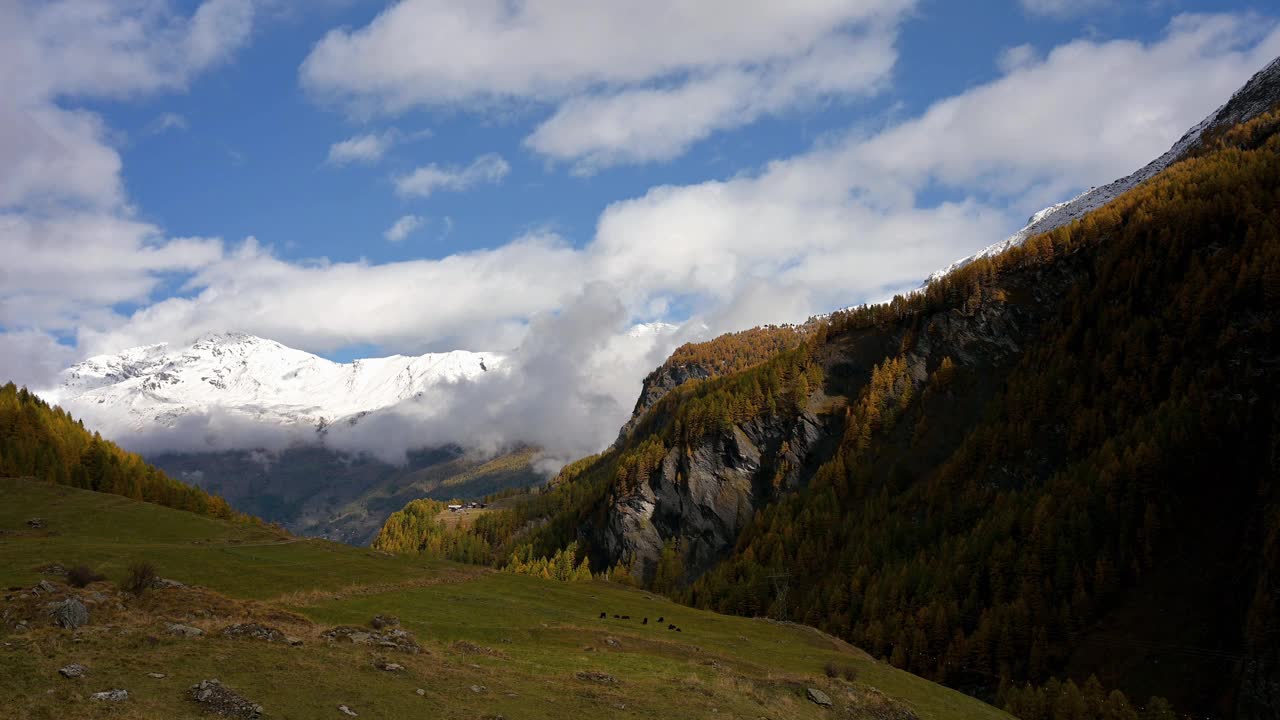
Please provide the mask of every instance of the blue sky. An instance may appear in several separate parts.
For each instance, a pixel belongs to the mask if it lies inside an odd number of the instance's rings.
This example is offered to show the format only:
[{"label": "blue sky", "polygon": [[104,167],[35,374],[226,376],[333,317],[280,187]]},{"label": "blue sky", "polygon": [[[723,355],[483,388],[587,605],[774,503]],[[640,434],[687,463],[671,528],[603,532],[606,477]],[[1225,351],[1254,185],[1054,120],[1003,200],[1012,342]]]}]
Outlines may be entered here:
[{"label": "blue sky", "polygon": [[[982,3],[981,13],[964,3],[923,2],[903,23],[891,87],[875,97],[851,100],[834,98],[715,135],[669,163],[614,168],[581,178],[523,148],[520,142],[551,108],[534,105],[491,114],[444,108],[412,110],[396,116],[361,120],[310,96],[298,83],[298,66],[329,28],[366,26],[385,6],[369,1],[277,18],[256,29],[250,45],[225,66],[194,80],[189,88],[136,100],[89,103],[115,128],[128,136],[121,148],[126,186],[143,217],[176,234],[240,238],[251,235],[275,246],[282,257],[385,261],[447,254],[501,244],[533,228],[553,228],[578,247],[590,241],[598,214],[612,201],[642,195],[649,187],[727,177],[803,151],[824,136],[857,125],[875,126],[921,112],[931,102],[996,78],[1001,50],[1026,43],[1046,49],[1079,37],[1155,39],[1175,13],[1222,11],[1224,3],[1187,1],[1105,7],[1064,16],[1030,13],[1016,1]],[[503,183],[420,199],[396,198],[390,177],[430,162],[461,166],[490,151],[499,153],[513,168]],[[325,162],[331,144],[349,136],[391,129],[430,135],[398,145],[379,164],[335,167]],[[405,213],[422,216],[427,222],[402,243],[386,242],[382,233]],[[159,130],[165,115],[180,116],[186,125]]]},{"label": "blue sky", "polygon": [[[929,0],[810,0],[792,4],[450,0],[300,2],[293,0],[32,0],[0,7],[0,62],[14,69],[0,84],[10,104],[0,110],[0,249],[12,260],[0,274],[0,373],[37,386],[80,357],[153,342],[182,343],[211,330],[242,330],[333,358],[449,349],[520,350],[535,331],[554,337],[565,354],[597,359],[599,386],[626,405],[644,371],[677,343],[766,322],[786,322],[910,289],[928,273],[1008,235],[1034,210],[1131,171],[1160,153],[1280,51],[1274,8],[1257,2],[1013,0],[967,4]],[[552,322],[604,297],[610,301],[590,329]],[[677,328],[620,349],[633,323],[659,321]],[[341,158],[343,143],[381,144],[381,152]]]}]

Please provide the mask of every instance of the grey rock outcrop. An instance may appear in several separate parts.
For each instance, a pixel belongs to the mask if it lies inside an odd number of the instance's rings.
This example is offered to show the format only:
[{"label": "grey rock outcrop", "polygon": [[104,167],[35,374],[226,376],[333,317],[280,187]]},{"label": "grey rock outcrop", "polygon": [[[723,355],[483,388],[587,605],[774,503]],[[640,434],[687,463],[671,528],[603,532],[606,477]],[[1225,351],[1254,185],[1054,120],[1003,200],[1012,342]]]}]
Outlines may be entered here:
[{"label": "grey rock outcrop", "polygon": [[84,677],[87,674],[88,670],[85,666],[78,664],[71,664],[61,668],[58,672],[64,677],[70,679],[76,679]]},{"label": "grey rock outcrop", "polygon": [[90,699],[94,701],[107,702],[121,702],[127,700],[129,696],[128,691],[121,689],[112,689],[110,690],[94,693],[90,695]]},{"label": "grey rock outcrop", "polygon": [[614,500],[603,528],[590,528],[588,546],[602,550],[606,557],[592,560],[606,567],[629,557],[633,570],[646,580],[654,575],[666,538],[680,537],[687,580],[695,578],[722,560],[758,507],[771,500],[776,492],[798,486],[807,455],[827,434],[820,419],[808,412],[794,419],[766,416],[709,436],[686,451],[672,447],[649,480]]},{"label": "grey rock outcrop", "polygon": [[242,624],[234,624],[223,629],[222,636],[229,638],[249,639],[270,642],[289,643],[288,639],[283,632],[275,628],[255,623],[246,623]]},{"label": "grey rock outcrop", "polygon": [[810,687],[812,688],[807,688],[806,694],[808,699],[815,704],[825,707],[831,707],[833,703],[830,697],[824,692],[818,689]]},{"label": "grey rock outcrop", "polygon": [[203,630],[199,628],[179,623],[169,623],[166,628],[167,632],[171,634],[186,637],[198,637],[204,634]]},{"label": "grey rock outcrop", "polygon": [[362,628],[347,626],[339,626],[323,633],[323,637],[330,643],[350,643],[360,645],[369,645],[414,654],[421,652],[421,648],[410,632],[396,628],[383,632],[373,631]]},{"label": "grey rock outcrop", "polygon": [[192,686],[188,692],[188,697],[208,711],[221,716],[246,720],[252,720],[260,717],[263,712],[262,706],[246,699],[220,683],[218,679],[209,679]]},{"label": "grey rock outcrop", "polygon": [[79,599],[69,598],[51,607],[50,613],[56,625],[68,629],[74,629],[85,625],[89,620],[89,614],[87,608]]}]

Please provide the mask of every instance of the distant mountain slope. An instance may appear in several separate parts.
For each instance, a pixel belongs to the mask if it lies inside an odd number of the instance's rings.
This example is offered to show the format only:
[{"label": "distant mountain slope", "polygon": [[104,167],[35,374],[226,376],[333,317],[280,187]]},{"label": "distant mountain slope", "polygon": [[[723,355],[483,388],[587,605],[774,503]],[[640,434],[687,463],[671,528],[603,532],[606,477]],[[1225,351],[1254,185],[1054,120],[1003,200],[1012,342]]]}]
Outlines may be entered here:
[{"label": "distant mountain slope", "polygon": [[529,487],[545,483],[546,477],[531,466],[537,451],[525,448],[492,457],[452,446],[409,452],[403,465],[393,465],[370,456],[341,453],[317,444],[292,446],[272,454],[240,449],[205,453],[162,453],[148,456],[153,463],[175,477],[201,486],[228,499],[237,509],[279,524],[295,533],[359,545],[368,544],[389,515],[413,499],[425,497],[438,500],[475,499],[504,489]]},{"label": "distant mountain slope", "polygon": [[414,356],[394,356],[337,363],[271,341],[241,333],[207,334],[188,346],[153,345],[90,358],[63,371],[61,385],[45,394],[62,406],[93,418],[96,425],[113,436],[136,435],[176,426],[185,418],[218,412],[264,424],[316,432],[358,421],[362,415],[414,398],[424,398],[438,385],[475,379],[488,371],[503,372],[506,359],[503,354],[455,351]]}]

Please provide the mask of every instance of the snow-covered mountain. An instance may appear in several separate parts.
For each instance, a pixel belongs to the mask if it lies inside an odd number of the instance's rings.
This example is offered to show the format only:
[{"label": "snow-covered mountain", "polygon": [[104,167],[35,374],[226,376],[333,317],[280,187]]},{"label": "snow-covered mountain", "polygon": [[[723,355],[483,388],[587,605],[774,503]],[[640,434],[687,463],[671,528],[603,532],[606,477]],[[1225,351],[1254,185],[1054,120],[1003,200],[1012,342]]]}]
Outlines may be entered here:
[{"label": "snow-covered mountain", "polygon": [[977,259],[996,255],[1010,248],[1019,246],[1029,238],[1062,227],[1107,204],[1125,192],[1144,183],[1172,164],[1183,158],[1198,145],[1205,133],[1220,127],[1229,127],[1248,120],[1267,110],[1280,88],[1280,57],[1251,78],[1230,100],[1192,128],[1165,153],[1134,173],[1103,186],[1093,188],[1068,201],[1051,206],[1032,215],[1026,226],[1009,237],[930,275],[925,281],[926,285]]},{"label": "snow-covered mountain", "polygon": [[63,371],[59,387],[41,393],[73,413],[90,419],[109,434],[137,434],[174,427],[183,417],[222,412],[278,426],[323,429],[414,398],[424,398],[442,384],[471,381],[489,372],[505,372],[507,360],[504,354],[459,351],[355,360],[349,363],[337,363],[273,341],[241,333],[213,333],[184,346],[160,344],[128,349],[116,354],[93,356]]}]

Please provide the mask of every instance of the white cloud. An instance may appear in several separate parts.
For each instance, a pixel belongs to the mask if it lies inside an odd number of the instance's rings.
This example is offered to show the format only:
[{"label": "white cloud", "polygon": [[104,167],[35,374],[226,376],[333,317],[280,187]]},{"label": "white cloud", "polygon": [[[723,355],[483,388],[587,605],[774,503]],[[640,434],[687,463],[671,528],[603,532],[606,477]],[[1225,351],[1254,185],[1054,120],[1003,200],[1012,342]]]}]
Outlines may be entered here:
[{"label": "white cloud", "polygon": [[1028,43],[1006,48],[1001,52],[997,59],[997,65],[1001,72],[1008,74],[1033,64],[1039,60],[1038,52],[1033,45]]},{"label": "white cloud", "polygon": [[328,163],[335,165],[343,165],[355,163],[371,164],[380,160],[396,141],[397,135],[394,131],[390,130],[379,134],[364,134],[355,136],[331,145],[328,155]]},{"label": "white cloud", "polygon": [[890,33],[879,33],[853,39],[841,35],[818,45],[807,52],[763,68],[727,68],[671,86],[626,89],[616,93],[583,95],[567,100],[525,140],[527,146],[548,157],[575,162],[578,170],[587,172],[610,165],[670,160],[684,153],[694,143],[717,131],[746,125],[766,114],[777,113],[827,97],[845,97],[875,92],[889,75],[895,58]]},{"label": "white cloud", "polygon": [[157,134],[172,130],[184,130],[188,128],[188,121],[183,115],[171,112],[166,112],[157,117],[148,127],[147,131],[152,134]]},{"label": "white cloud", "polygon": [[1060,18],[1115,7],[1117,4],[1116,0],[1019,0],[1022,7],[1028,12],[1033,14]]},{"label": "white cloud", "polygon": [[331,31],[313,50],[300,69],[302,83],[319,97],[341,103],[358,114],[399,112],[411,107],[478,106],[515,101],[562,104],[550,120],[527,139],[529,147],[588,170],[609,164],[669,159],[714,131],[747,124],[764,114],[779,112],[830,96],[855,97],[882,86],[895,60],[896,25],[914,5],[914,0],[810,0],[800,3],[712,0],[692,3],[669,0],[640,4],[588,2],[533,3],[490,0],[462,3],[439,0],[402,0],[360,29]]},{"label": "white cloud", "polygon": [[[110,132],[97,114],[74,107],[76,99],[121,98],[184,87],[193,75],[227,61],[248,39],[255,7],[249,0],[205,0],[190,17],[174,13],[169,4],[150,0],[32,2],[0,2],[0,97],[0,213],[0,341],[5,359],[0,371],[35,383],[73,352],[47,333],[114,326],[124,321],[113,309],[121,303],[144,303],[167,276],[186,274],[221,257],[219,240],[168,238],[155,226],[135,220],[121,179],[121,157],[109,141]],[[163,122],[174,127],[176,115]]]},{"label": "white cloud", "polygon": [[398,242],[402,241],[412,233],[423,225],[424,219],[416,215],[404,215],[398,219],[390,228],[384,232],[384,238],[391,242]]},{"label": "white cloud", "polygon": [[495,184],[501,182],[510,171],[510,166],[500,155],[489,153],[478,157],[466,167],[444,167],[434,163],[416,169],[410,173],[395,178],[396,192],[405,197],[427,197],[439,190],[462,191],[480,184]]},{"label": "white cloud", "polygon": [[[173,272],[187,278],[182,293],[119,318],[92,298],[77,298],[69,309],[42,295],[28,304],[47,308],[49,329],[74,314],[82,354],[165,340],[180,342],[210,330],[239,329],[319,353],[366,342],[403,353],[456,347],[491,350],[516,349],[531,367],[521,383],[459,401],[450,421],[494,442],[537,439],[569,453],[598,447],[624,419],[643,375],[678,338],[670,335],[641,348],[615,340],[632,320],[692,318],[688,332],[712,334],[759,323],[799,320],[812,313],[883,297],[916,284],[929,272],[1002,237],[1040,205],[1125,174],[1159,154],[1280,51],[1280,33],[1267,21],[1247,16],[1189,16],[1177,19],[1154,43],[1078,41],[1012,63],[1000,78],[934,104],[918,115],[874,134],[853,130],[799,155],[724,179],[682,186],[662,186],[604,209],[593,237],[581,247],[548,233],[523,237],[500,247],[436,259],[386,263],[285,260],[252,239],[227,252],[201,239],[153,256],[144,273],[102,278],[107,296],[147,295],[147,279]],[[465,187],[504,173],[428,165],[406,189],[410,195]],[[136,228],[137,246],[120,241],[130,257],[171,243]],[[428,442],[439,423],[403,424],[403,442]],[[34,264],[53,283],[71,282],[48,265]],[[549,394],[540,384],[545,374],[547,387],[570,388],[571,396]],[[938,190],[953,199],[941,204],[926,200]],[[554,414],[553,402],[572,410],[573,417]]]}]

